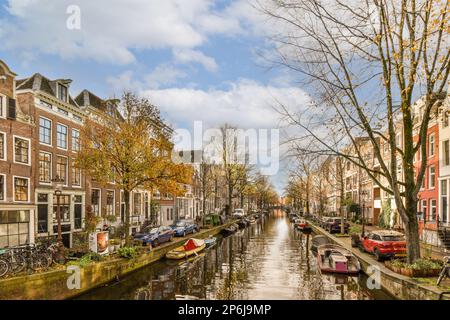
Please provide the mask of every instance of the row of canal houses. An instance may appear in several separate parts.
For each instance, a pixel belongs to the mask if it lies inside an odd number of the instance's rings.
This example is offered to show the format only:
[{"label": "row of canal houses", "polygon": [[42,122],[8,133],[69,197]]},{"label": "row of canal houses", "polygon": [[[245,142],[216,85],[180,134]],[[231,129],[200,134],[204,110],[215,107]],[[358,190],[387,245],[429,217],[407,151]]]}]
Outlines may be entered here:
[{"label": "row of canal houses", "polygon": [[[73,245],[79,232],[83,230],[86,208],[91,208],[96,215],[104,217],[111,216],[117,217],[117,223],[124,221],[125,207],[121,190],[112,183],[106,186],[100,185],[83,174],[81,170],[74,165],[74,160],[80,148],[80,134],[84,119],[102,111],[103,100],[88,90],[84,90],[75,97],[69,95],[71,79],[50,79],[38,73],[23,79],[16,79],[17,75],[0,59],[0,248],[35,242],[37,238],[52,236],[57,233],[56,218],[56,201],[54,181],[56,176],[64,180],[63,192],[60,198],[63,238],[65,246],[69,247]],[[136,231],[146,220],[166,226],[179,218],[195,218],[200,215],[201,207],[198,188],[194,185],[185,185],[185,195],[175,198],[169,194],[159,194],[156,190],[153,194],[145,190],[136,190],[131,196],[132,231]]]},{"label": "row of canal houses", "polygon": [[[450,106],[450,95],[446,93],[436,94],[436,100],[431,112],[431,118],[428,128],[426,145],[427,153],[427,166],[423,183],[418,196],[419,200],[417,211],[422,242],[450,249],[450,211],[449,207],[450,191],[450,126],[449,122]],[[327,204],[326,210],[328,214],[338,214],[341,206],[340,201],[340,190],[339,185],[343,185],[345,197],[358,205],[367,223],[379,226],[381,218],[385,226],[402,230],[403,226],[397,210],[393,197],[383,190],[358,166],[342,158],[328,158],[325,162],[327,169],[327,181],[335,180],[329,184],[326,192]],[[373,169],[377,169],[380,165],[374,153],[372,144],[367,137],[359,137],[355,139],[359,150],[365,161]],[[415,130],[416,134],[414,140],[418,141],[418,131],[421,123],[424,110],[423,98],[417,101],[413,106]],[[388,142],[379,140],[380,149],[385,162],[389,167],[390,163],[390,147]],[[396,144],[401,150],[403,146],[402,127],[398,121],[396,131]],[[419,151],[413,161],[417,173],[422,160]],[[402,177],[403,167],[399,157],[396,165],[399,178]],[[355,148],[353,144],[345,152],[351,155]],[[378,177],[382,183],[388,185],[387,181],[382,177]],[[348,202],[342,206],[348,211]],[[336,177],[341,177],[342,184],[338,182]],[[347,212],[349,218],[355,213]]]}]

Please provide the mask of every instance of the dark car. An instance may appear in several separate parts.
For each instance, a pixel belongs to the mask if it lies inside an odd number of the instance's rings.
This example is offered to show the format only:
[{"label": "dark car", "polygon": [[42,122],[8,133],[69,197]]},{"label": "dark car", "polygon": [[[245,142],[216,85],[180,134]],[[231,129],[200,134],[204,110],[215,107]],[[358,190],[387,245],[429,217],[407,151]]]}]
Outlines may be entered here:
[{"label": "dark car", "polygon": [[[340,233],[341,231],[341,226],[342,218],[338,217],[334,217],[332,218],[328,218],[324,223],[323,228],[329,232],[330,233]],[[350,226],[348,222],[344,220],[344,232],[346,235],[349,231],[349,228]]]},{"label": "dark car", "polygon": [[151,226],[146,227],[138,233],[134,235],[134,239],[142,241],[143,245],[151,245],[155,247],[162,243],[167,242],[172,240],[174,236],[174,231],[170,227],[164,226],[157,227]]},{"label": "dark car", "polygon": [[196,223],[192,220],[179,220],[170,226],[174,232],[176,236],[183,237],[190,233],[194,233],[198,231],[198,227]]}]

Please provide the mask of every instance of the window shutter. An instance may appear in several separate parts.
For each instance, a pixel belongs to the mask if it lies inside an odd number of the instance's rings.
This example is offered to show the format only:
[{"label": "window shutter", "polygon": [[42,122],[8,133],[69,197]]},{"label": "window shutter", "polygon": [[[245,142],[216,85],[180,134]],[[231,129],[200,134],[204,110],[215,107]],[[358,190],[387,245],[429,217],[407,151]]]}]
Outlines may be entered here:
[{"label": "window shutter", "polygon": [[7,118],[10,119],[15,120],[16,118],[16,100],[14,99],[9,98],[8,101],[8,107]]}]

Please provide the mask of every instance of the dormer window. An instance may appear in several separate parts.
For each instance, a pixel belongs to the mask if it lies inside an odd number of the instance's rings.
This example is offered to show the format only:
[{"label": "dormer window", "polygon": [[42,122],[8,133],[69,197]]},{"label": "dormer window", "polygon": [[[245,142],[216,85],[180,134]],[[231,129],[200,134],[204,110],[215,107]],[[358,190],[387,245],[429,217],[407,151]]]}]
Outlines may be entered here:
[{"label": "dormer window", "polygon": [[67,86],[60,84],[58,86],[58,95],[59,99],[65,102],[69,101],[68,100],[68,90]]},{"label": "dormer window", "polygon": [[0,118],[6,118],[6,114],[7,108],[6,109],[7,101],[6,96],[0,95]]}]

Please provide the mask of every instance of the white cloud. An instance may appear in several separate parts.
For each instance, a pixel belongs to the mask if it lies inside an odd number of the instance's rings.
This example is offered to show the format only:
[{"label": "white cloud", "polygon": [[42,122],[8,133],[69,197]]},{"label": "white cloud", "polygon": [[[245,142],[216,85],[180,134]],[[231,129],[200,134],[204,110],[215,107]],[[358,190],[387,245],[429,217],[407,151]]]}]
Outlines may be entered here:
[{"label": "white cloud", "polygon": [[[82,58],[111,63],[126,64],[134,62],[136,58],[133,51],[160,48],[175,50],[188,62],[199,62],[211,71],[218,67],[214,60],[197,51],[211,34],[223,34],[232,35],[242,32],[239,19],[223,10],[215,10],[213,0],[126,0],[76,0],[8,0],[6,7],[9,15],[0,20],[1,33],[0,38],[6,48],[25,50],[48,54],[55,54],[65,59]],[[81,30],[67,30],[66,23],[69,16],[65,11],[69,5],[79,5],[81,12]]]},{"label": "white cloud", "polygon": [[176,61],[182,63],[186,63],[195,62],[201,64],[207,70],[211,72],[213,72],[217,71],[218,67],[217,63],[216,62],[213,58],[207,56],[201,52],[196,50],[184,49],[182,50],[174,50],[174,57]]},{"label": "white cloud", "polygon": [[145,76],[145,82],[147,86],[151,88],[156,89],[160,87],[174,84],[180,79],[186,78],[187,74],[183,71],[176,68],[170,65],[165,64],[156,67],[152,72]]}]

